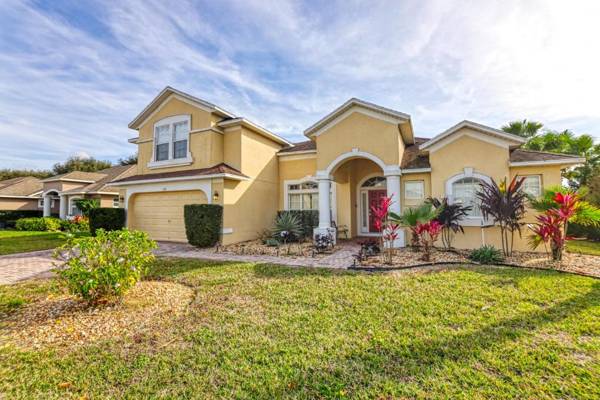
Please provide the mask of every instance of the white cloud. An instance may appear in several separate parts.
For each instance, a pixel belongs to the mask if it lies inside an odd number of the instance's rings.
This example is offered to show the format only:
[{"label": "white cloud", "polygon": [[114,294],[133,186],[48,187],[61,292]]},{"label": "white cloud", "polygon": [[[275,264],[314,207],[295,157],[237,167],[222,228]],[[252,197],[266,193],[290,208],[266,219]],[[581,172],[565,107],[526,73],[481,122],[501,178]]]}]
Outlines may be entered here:
[{"label": "white cloud", "polygon": [[293,140],[302,140],[301,131],[353,95],[411,114],[417,135],[430,136],[466,118],[497,126],[511,119],[531,117],[558,129],[571,128],[593,134],[600,121],[596,97],[600,87],[600,53],[595,50],[595,41],[600,35],[600,26],[595,20],[600,13],[600,2],[527,1],[465,2],[440,1],[376,2],[345,1],[320,3],[317,7],[293,1],[172,2],[125,0],[107,6],[103,1],[68,12],[69,4],[42,9],[33,3],[9,1],[0,2],[0,136],[3,146],[2,166],[27,167],[46,167],[82,150],[97,158],[117,159],[136,151],[125,140],[135,134],[126,125],[164,85],[174,86],[246,117]]}]

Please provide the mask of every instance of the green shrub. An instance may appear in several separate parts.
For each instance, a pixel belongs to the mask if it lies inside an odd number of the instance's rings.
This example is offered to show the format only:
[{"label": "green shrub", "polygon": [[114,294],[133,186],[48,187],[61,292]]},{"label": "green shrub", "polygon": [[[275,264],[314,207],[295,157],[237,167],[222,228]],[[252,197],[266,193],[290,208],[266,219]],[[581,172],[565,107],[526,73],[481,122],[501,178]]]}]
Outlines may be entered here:
[{"label": "green shrub", "polygon": [[280,245],[280,244],[278,240],[274,238],[268,238],[270,239],[266,239],[263,243],[264,244],[267,246],[272,247],[276,247]]},{"label": "green shrub", "polygon": [[24,218],[17,220],[15,226],[17,230],[24,231],[59,231],[61,228],[61,220],[57,218],[51,217],[39,217],[37,218]]},{"label": "green shrub", "polygon": [[10,228],[15,227],[16,221],[23,218],[29,218],[42,217],[43,213],[41,210],[0,210],[0,228]]},{"label": "green shrub", "polygon": [[482,264],[494,264],[502,262],[504,259],[501,252],[493,246],[489,245],[486,245],[474,250],[470,253],[469,258],[473,261],[478,262]]},{"label": "green shrub", "polygon": [[297,241],[299,239],[303,237],[303,232],[300,220],[297,215],[290,212],[281,212],[277,216],[273,230],[273,237],[284,242],[284,243]]},{"label": "green shrub", "polygon": [[147,234],[140,231],[118,230],[108,232],[101,229],[96,231],[96,236],[78,239],[72,238],[64,245],[55,251],[55,258],[63,260],[64,264],[56,270],[61,282],[66,286],[71,293],[91,303],[122,296],[133,286],[137,283],[146,272],[148,265],[155,258],[151,250],[157,247],[156,243],[148,238]]},{"label": "green shrub", "polygon": [[90,228],[89,219],[86,217],[81,216],[77,216],[72,219],[68,219],[60,220],[61,230],[67,232],[71,233],[82,232],[89,232]]},{"label": "green shrub", "polygon": [[313,232],[314,228],[318,227],[319,219],[318,210],[287,210],[285,211],[279,211],[278,216],[282,214],[287,213],[294,215],[299,219],[302,231],[302,237],[312,237]]},{"label": "green shrub", "polygon": [[119,230],[125,227],[125,210],[121,208],[94,208],[89,210],[89,221],[90,231],[93,236],[98,229],[102,229],[106,231],[110,231]]},{"label": "green shrub", "polygon": [[568,235],[575,237],[583,237],[589,240],[596,241],[600,241],[600,228],[592,226],[585,226],[575,223],[569,223],[568,228]]},{"label": "green shrub", "polygon": [[223,209],[221,205],[203,204],[184,205],[184,215],[186,234],[189,243],[195,246],[202,247],[208,247],[216,245],[219,241],[221,236]]}]

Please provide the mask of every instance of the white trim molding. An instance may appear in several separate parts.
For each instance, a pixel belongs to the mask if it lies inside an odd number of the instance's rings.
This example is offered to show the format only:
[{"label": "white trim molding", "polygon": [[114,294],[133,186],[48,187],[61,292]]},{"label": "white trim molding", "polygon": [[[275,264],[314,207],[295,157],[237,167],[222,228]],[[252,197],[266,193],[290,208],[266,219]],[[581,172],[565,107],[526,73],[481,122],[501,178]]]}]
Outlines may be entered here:
[{"label": "white trim molding", "polygon": [[584,158],[577,158],[573,157],[572,159],[556,160],[533,161],[513,162],[509,162],[509,167],[520,167],[533,166],[556,165],[564,165],[581,164],[585,163],[586,159]]},{"label": "white trim molding", "polygon": [[[284,210],[289,210],[289,185],[297,184],[301,184],[307,182],[314,182],[318,185],[318,181],[316,177],[308,175],[303,178],[299,179],[288,180],[284,180],[283,184],[284,202]],[[331,204],[330,206],[333,220],[337,222],[337,185],[335,181],[331,180],[331,185],[330,189],[331,197]],[[317,189],[309,191],[305,189],[305,192],[318,193],[318,187]],[[301,189],[298,193],[302,193]]]},{"label": "white trim molding", "polygon": [[410,174],[427,173],[431,172],[431,168],[414,168],[410,169],[403,169],[401,170],[402,174]]},{"label": "white trim molding", "polygon": [[[468,128],[491,138],[495,138],[497,140],[489,142],[496,144],[500,144],[504,147],[520,145],[526,142],[524,138],[487,126],[470,121],[464,120],[432,138],[418,147],[422,150],[428,149],[432,152],[447,144],[444,140],[456,132],[464,128]],[[482,136],[478,136],[479,139],[484,140]],[[433,146],[439,143],[439,145],[434,147]],[[444,144],[441,143],[443,140]]]},{"label": "white trim molding", "polygon": [[[319,172],[321,172],[329,176],[330,176],[335,169],[343,162],[350,159],[361,158],[369,159],[378,165],[381,169],[383,174],[386,170],[387,166],[381,159],[374,155],[370,153],[361,151],[358,149],[353,149],[352,151],[344,153],[335,158],[324,171],[317,171],[317,177],[319,177]],[[398,172],[400,169],[398,166]]]},{"label": "white trim molding", "polygon": [[[464,178],[475,178],[488,183],[491,183],[491,178],[487,175],[476,172],[470,167],[465,167],[463,172],[452,176],[445,181],[445,193],[447,198],[450,203],[454,203],[453,188],[453,183]],[[479,216],[468,216],[461,220],[460,225],[465,226],[488,226],[493,224],[488,221],[486,221],[483,217]]]},{"label": "white trim molding", "polygon": [[185,181],[192,181],[207,180],[215,178],[219,178],[235,180],[240,181],[246,181],[250,179],[250,178],[240,176],[226,173],[221,173],[217,174],[203,175],[193,176],[173,177],[167,178],[145,179],[132,181],[116,182],[111,182],[110,185],[112,186],[125,187],[137,185],[142,185],[152,183],[163,183]]},{"label": "white trim molding", "polygon": [[[151,169],[158,168],[166,168],[175,166],[190,165],[193,161],[190,149],[191,114],[180,114],[163,118],[155,122],[153,126],[153,138],[152,155],[151,160],[147,163],[147,167]],[[186,157],[178,158],[174,158],[174,127],[176,123],[186,122],[188,130],[186,136]],[[160,161],[156,160],[157,134],[157,128],[163,126],[169,126],[168,158]]]}]

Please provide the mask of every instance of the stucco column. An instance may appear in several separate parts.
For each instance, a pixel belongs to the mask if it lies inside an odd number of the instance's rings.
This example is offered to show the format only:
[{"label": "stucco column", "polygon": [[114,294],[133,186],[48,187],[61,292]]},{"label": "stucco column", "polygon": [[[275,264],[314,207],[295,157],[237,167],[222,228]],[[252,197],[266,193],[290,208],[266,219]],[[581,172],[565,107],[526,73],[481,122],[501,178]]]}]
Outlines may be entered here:
[{"label": "stucco column", "polygon": [[66,195],[60,195],[59,210],[59,215],[60,219],[65,219],[67,216],[68,210],[67,212],[68,204],[68,200]]},{"label": "stucco column", "polygon": [[44,195],[43,200],[44,198],[43,211],[43,215],[44,217],[48,217],[51,216],[51,196],[49,195]]},{"label": "stucco column", "polygon": [[[401,204],[401,173],[399,167],[393,166],[387,166],[385,173],[387,189],[387,196],[392,198],[392,202],[390,206],[390,211],[399,215],[402,211]],[[393,242],[393,247],[405,247],[405,238],[404,231],[402,228],[398,234],[398,238]]]},{"label": "stucco column", "polygon": [[317,173],[317,177],[319,197],[319,224],[318,228],[315,228],[313,234],[331,234],[335,242],[335,231],[331,226],[331,206],[330,202],[331,178],[328,174]]}]

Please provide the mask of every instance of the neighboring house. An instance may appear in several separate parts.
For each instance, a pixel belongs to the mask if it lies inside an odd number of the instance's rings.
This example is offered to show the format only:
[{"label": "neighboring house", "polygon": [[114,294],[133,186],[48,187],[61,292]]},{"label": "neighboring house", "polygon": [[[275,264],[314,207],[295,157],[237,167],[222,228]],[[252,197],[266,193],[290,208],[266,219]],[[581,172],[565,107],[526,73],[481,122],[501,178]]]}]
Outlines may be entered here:
[{"label": "neighboring house", "polygon": [[[138,145],[138,165],[135,175],[113,181],[113,185],[124,189],[129,228],[146,230],[156,240],[186,241],[182,206],[194,203],[214,203],[224,206],[223,229],[223,244],[255,239],[262,230],[271,228],[278,210],[319,210],[319,232],[331,231],[333,224],[346,227],[350,237],[373,236],[375,231],[370,209],[383,196],[393,196],[392,210],[396,212],[421,203],[429,196],[448,196],[450,201],[475,205],[471,214],[464,222],[466,235],[456,235],[455,246],[465,248],[479,247],[483,242],[500,246],[498,229],[482,219],[474,196],[480,181],[525,176],[525,189],[532,194],[539,194],[544,187],[561,183],[561,170],[585,161],[579,157],[522,150],[523,138],[472,122],[464,121],[430,139],[415,137],[410,115],[356,99],[351,99],[304,131],[309,140],[294,144],[243,118],[238,117],[208,102],[167,87],[130,123],[129,127],[138,131],[139,136],[129,141]],[[526,248],[526,238],[516,240],[516,248]],[[395,245],[404,245],[403,234]]]},{"label": "neighboring house", "polygon": [[117,166],[95,172],[74,171],[64,174],[54,176],[41,181],[43,185],[40,201],[44,216],[57,215],[62,219],[82,213],[75,204],[77,199],[98,199],[101,207],[120,207],[120,195],[119,189],[109,185],[112,180],[125,178],[136,172],[136,165],[128,165],[126,166]]},{"label": "neighboring house", "polygon": [[29,177],[19,177],[0,181],[0,210],[37,210],[42,208],[42,204],[39,202],[42,191],[43,184],[40,179],[28,176]]}]

